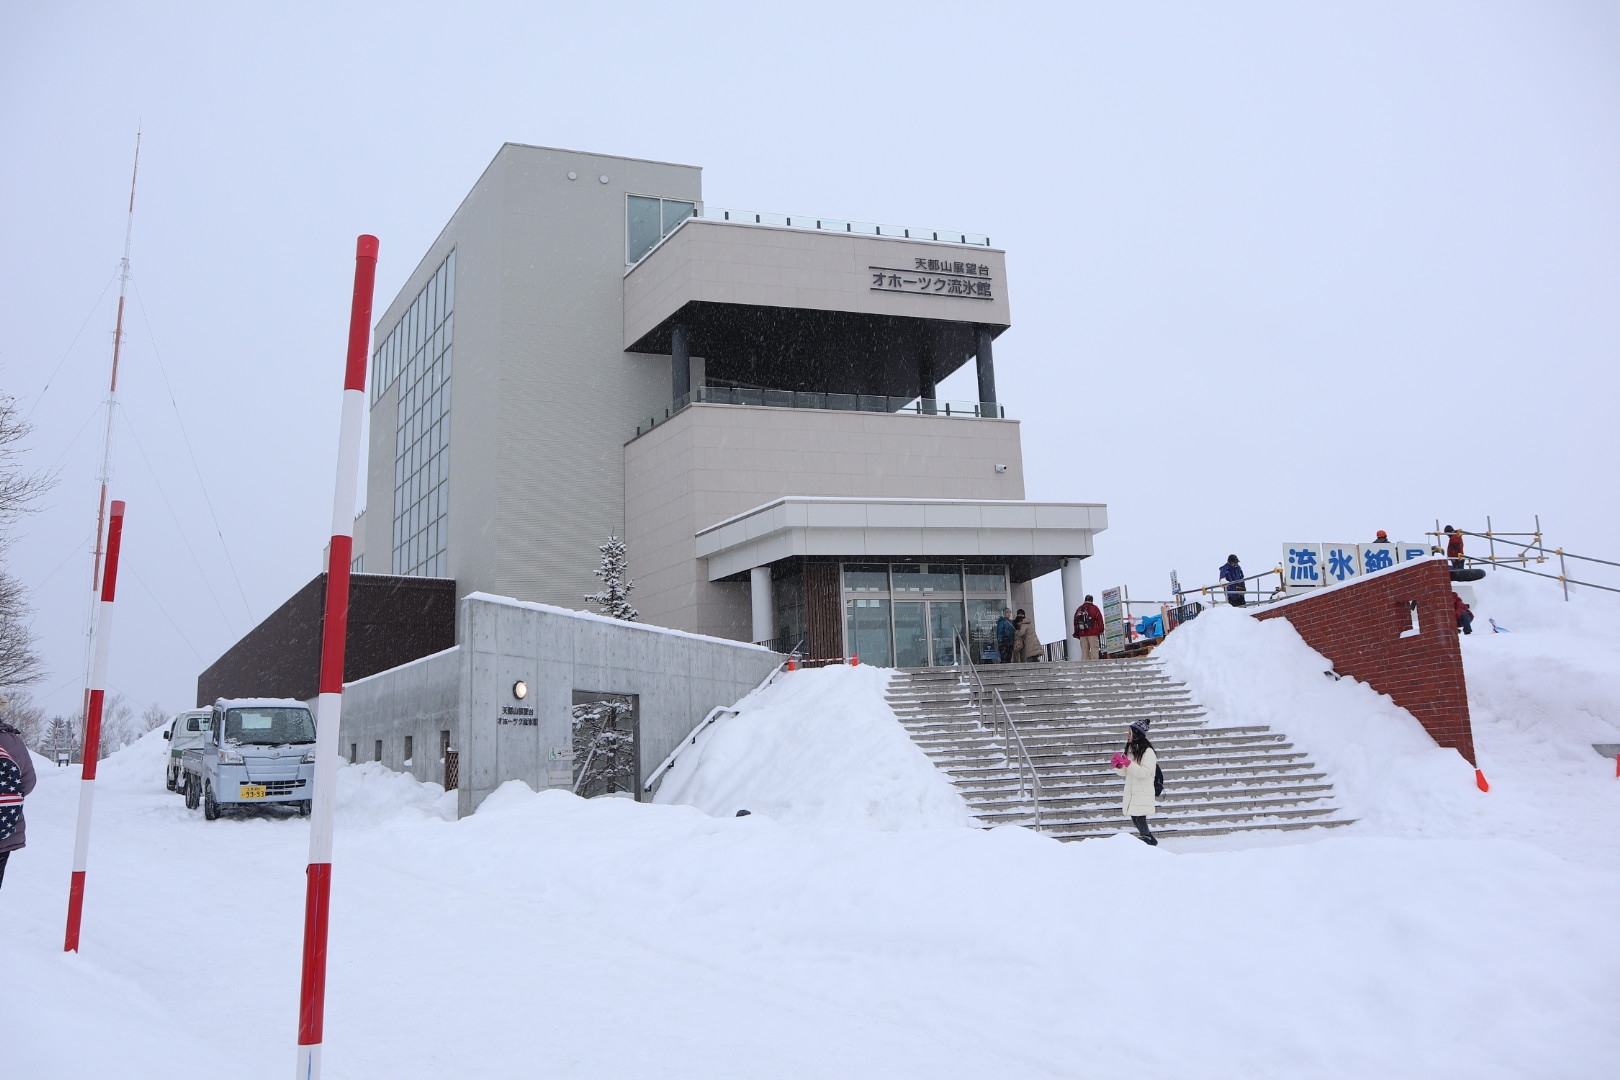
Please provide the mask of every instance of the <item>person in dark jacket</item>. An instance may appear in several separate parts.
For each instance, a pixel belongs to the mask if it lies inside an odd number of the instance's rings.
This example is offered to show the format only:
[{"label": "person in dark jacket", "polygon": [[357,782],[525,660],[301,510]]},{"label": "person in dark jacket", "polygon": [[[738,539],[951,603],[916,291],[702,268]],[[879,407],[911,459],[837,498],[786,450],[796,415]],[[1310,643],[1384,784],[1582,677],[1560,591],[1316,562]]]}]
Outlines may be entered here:
[{"label": "person in dark jacket", "polygon": [[1226,562],[1219,568],[1219,578],[1226,583],[1225,589],[1228,602],[1233,606],[1242,607],[1246,604],[1244,574],[1237,555],[1230,554]]},{"label": "person in dark jacket", "polygon": [[1077,608],[1074,617],[1073,636],[1080,641],[1080,660],[1096,660],[1100,658],[1100,640],[1104,630],[1104,625],[1102,613],[1093,602],[1093,596],[1087,593],[1081,606]]},{"label": "person in dark jacket", "polygon": [[1464,544],[1462,534],[1454,529],[1452,525],[1446,525],[1443,531],[1447,536],[1446,555],[1451,561],[1452,570],[1460,570],[1465,568],[1464,551]]},{"label": "person in dark jacket", "polygon": [[11,852],[25,846],[25,832],[22,811],[23,797],[33,790],[36,778],[33,764],[19,730],[0,721],[0,883],[3,883],[5,867]]},{"label": "person in dark jacket", "polygon": [[1463,600],[1459,594],[1454,593],[1454,609],[1459,630],[1464,634],[1471,634],[1471,627],[1473,619],[1471,609]]},{"label": "person in dark jacket", "polygon": [[995,634],[1000,663],[1006,664],[1012,662],[1014,645],[1017,634],[1017,629],[1012,617],[1014,612],[1009,608],[1004,608],[995,626]]}]

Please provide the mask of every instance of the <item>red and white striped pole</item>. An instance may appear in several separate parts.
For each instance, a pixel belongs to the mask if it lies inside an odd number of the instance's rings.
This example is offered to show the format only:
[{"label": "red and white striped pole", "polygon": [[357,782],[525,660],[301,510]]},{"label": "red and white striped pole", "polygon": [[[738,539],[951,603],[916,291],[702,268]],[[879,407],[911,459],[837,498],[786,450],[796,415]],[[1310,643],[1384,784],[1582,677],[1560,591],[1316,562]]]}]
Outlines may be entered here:
[{"label": "red and white striped pole", "polygon": [[297,1080],[315,1080],[320,1076],[336,779],[352,551],[352,527],[358,484],[361,431],[365,405],[365,383],[378,239],[367,234],[358,237],[333,509],[333,529],[329,548],[317,718],[316,759],[314,773],[298,1035]]},{"label": "red and white striped pole", "polygon": [[97,768],[114,600],[125,505],[120,499],[111,503],[105,567],[101,582],[100,610],[95,629],[93,662],[87,696],[86,722],[83,736],[81,786],[71,878],[64,951],[78,952],[95,780]]}]

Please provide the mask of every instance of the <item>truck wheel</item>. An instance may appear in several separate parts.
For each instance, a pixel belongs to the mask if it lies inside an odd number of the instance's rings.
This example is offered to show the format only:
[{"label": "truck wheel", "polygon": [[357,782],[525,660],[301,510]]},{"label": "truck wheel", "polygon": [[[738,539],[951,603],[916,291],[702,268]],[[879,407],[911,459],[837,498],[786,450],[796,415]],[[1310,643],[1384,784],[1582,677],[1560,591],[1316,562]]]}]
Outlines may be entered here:
[{"label": "truck wheel", "polygon": [[166,771],[166,789],[173,792],[178,790],[176,779],[172,771]]},{"label": "truck wheel", "polygon": [[183,782],[183,792],[185,799],[185,805],[188,810],[198,810],[199,803],[196,785],[193,777],[188,773]]},{"label": "truck wheel", "polygon": [[298,812],[300,816],[308,817],[312,809],[312,800],[303,800],[298,803]]},{"label": "truck wheel", "polygon": [[204,781],[202,801],[205,820],[216,820],[219,815],[219,808],[210,783]]}]

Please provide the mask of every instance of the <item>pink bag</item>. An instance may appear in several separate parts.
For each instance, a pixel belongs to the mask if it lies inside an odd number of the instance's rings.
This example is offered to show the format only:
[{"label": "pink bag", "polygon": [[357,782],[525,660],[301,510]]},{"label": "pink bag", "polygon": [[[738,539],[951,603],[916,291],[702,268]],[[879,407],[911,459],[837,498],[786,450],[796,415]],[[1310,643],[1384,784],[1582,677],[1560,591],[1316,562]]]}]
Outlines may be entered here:
[{"label": "pink bag", "polygon": [[1124,752],[1116,752],[1112,758],[1112,766],[1117,769],[1124,768],[1129,764],[1130,759]]}]

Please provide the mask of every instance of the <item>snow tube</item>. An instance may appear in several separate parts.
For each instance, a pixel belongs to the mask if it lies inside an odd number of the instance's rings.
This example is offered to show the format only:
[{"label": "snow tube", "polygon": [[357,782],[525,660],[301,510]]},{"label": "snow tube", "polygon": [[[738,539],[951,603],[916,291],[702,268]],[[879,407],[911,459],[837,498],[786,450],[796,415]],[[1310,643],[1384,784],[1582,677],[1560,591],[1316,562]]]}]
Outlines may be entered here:
[{"label": "snow tube", "polygon": [[1476,568],[1468,568],[1470,569],[1454,570],[1450,571],[1450,577],[1453,582],[1470,582],[1480,580],[1485,577],[1485,570]]}]

